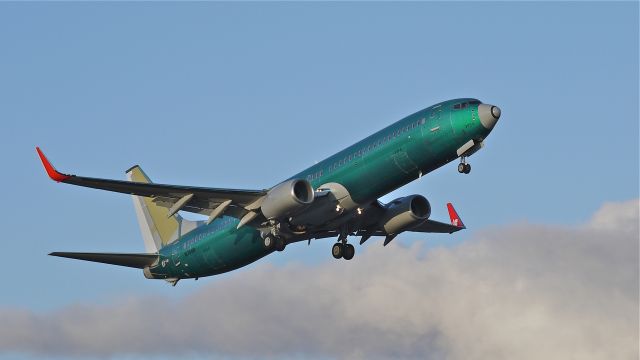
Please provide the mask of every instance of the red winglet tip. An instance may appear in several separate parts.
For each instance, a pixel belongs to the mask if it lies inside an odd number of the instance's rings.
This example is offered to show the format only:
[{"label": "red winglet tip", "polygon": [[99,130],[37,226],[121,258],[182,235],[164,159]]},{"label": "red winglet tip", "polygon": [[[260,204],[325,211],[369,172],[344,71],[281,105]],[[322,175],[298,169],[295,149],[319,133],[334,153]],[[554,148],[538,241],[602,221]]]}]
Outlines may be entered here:
[{"label": "red winglet tip", "polygon": [[49,177],[53,180],[57,182],[61,182],[69,178],[71,176],[58,172],[48,160],[44,154],[39,147],[36,147],[37,152]]},{"label": "red winglet tip", "polygon": [[447,207],[451,222],[452,225],[462,228],[466,228],[464,224],[457,213],[455,209],[451,203],[447,203]]}]

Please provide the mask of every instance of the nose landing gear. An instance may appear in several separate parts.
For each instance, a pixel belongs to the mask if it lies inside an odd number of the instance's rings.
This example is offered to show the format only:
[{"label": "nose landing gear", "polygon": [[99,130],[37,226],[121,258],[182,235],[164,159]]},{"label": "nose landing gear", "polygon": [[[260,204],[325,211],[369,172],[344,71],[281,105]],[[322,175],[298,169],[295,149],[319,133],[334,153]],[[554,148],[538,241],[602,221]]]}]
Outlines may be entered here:
[{"label": "nose landing gear", "polygon": [[458,172],[460,173],[469,174],[471,170],[471,165],[467,163],[466,158],[467,157],[461,157],[461,162],[458,166]]}]

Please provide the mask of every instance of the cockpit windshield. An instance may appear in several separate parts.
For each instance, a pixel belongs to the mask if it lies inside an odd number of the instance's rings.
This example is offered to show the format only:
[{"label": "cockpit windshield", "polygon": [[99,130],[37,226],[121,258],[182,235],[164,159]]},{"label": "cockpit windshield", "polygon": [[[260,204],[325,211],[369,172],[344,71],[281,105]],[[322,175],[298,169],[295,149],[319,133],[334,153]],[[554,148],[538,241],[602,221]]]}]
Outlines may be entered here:
[{"label": "cockpit windshield", "polygon": [[472,99],[464,102],[453,104],[453,109],[464,109],[470,105],[475,105],[480,104],[482,103],[478,100],[476,99]]}]

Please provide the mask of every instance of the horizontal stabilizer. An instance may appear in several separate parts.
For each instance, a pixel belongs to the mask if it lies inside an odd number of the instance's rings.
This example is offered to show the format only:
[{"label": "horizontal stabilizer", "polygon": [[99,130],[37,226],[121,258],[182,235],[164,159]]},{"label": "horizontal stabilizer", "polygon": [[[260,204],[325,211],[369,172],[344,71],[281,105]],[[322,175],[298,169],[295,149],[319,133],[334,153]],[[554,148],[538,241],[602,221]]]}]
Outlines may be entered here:
[{"label": "horizontal stabilizer", "polygon": [[154,254],[138,254],[116,253],[92,253],[70,252],[53,252],[48,255],[68,258],[102,263],[129,267],[141,269],[154,263],[158,259],[158,255]]}]

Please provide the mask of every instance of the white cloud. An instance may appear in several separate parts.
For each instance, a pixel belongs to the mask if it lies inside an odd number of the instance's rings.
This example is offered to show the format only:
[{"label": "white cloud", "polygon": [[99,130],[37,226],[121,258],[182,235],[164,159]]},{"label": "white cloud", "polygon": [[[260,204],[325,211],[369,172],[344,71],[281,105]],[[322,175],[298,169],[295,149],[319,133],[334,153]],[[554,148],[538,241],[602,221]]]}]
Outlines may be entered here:
[{"label": "white cloud", "polygon": [[590,222],[590,226],[597,229],[611,230],[626,231],[630,232],[637,231],[640,219],[639,216],[639,204],[638,200],[630,200],[625,202],[610,202],[606,203],[595,213]]},{"label": "white cloud", "polygon": [[449,248],[425,249],[419,242],[407,248],[394,243],[385,248],[374,241],[351,261],[334,261],[312,266],[294,264],[278,267],[265,263],[249,271],[212,282],[197,293],[177,302],[165,299],[135,298],[109,306],[95,305],[73,306],[44,315],[13,309],[0,309],[0,351],[55,355],[109,356],[125,354],[182,356],[191,354],[247,357],[260,356],[382,358],[389,357],[451,359],[638,359],[638,199],[624,203],[605,204],[587,225],[575,228],[563,228],[526,224],[482,231],[465,243]]}]

